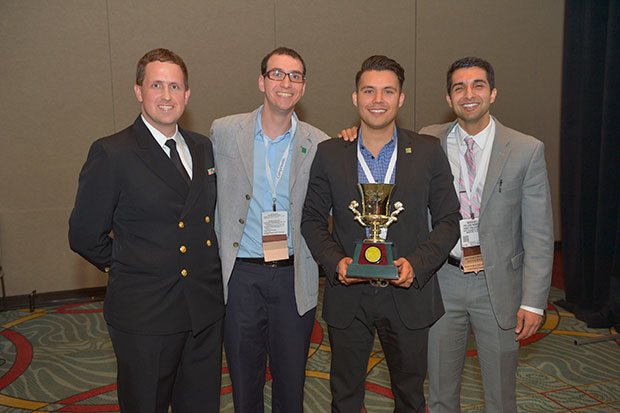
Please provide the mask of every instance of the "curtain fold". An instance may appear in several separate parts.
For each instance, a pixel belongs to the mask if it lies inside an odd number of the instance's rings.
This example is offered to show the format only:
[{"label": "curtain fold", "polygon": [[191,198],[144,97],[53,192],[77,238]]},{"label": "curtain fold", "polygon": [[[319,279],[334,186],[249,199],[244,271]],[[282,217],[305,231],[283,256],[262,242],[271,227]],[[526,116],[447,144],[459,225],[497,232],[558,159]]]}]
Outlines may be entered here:
[{"label": "curtain fold", "polygon": [[620,0],[596,1],[567,0],[565,4],[565,19],[561,135],[561,173],[562,251],[567,299],[559,304],[570,310],[580,319],[587,322],[589,327],[598,328],[615,326],[620,332]]}]

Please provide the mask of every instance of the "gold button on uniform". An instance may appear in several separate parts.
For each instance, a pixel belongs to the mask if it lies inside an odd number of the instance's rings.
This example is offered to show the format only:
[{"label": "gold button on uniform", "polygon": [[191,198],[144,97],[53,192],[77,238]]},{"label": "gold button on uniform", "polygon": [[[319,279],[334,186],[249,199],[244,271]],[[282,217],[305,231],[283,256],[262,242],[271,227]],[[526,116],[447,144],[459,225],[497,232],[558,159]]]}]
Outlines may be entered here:
[{"label": "gold button on uniform", "polygon": [[209,247],[212,245],[211,241],[209,240],[206,241],[206,246]]},{"label": "gold button on uniform", "polygon": [[180,273],[183,277],[186,277],[188,275],[188,271],[186,269],[182,269]]},{"label": "gold button on uniform", "polygon": [[208,223],[210,223],[210,217],[208,216],[205,217],[205,222]]},{"label": "gold button on uniform", "polygon": [[240,218],[239,221],[241,224],[244,224],[245,220],[242,218]]},{"label": "gold button on uniform", "polygon": [[185,253],[187,250],[186,246],[182,245],[179,249],[181,253]]},{"label": "gold button on uniform", "polygon": [[238,242],[234,242],[233,245],[236,249],[239,245],[239,243]]},{"label": "gold button on uniform", "polygon": [[182,229],[185,226],[183,221],[181,221],[178,223],[178,227]]}]

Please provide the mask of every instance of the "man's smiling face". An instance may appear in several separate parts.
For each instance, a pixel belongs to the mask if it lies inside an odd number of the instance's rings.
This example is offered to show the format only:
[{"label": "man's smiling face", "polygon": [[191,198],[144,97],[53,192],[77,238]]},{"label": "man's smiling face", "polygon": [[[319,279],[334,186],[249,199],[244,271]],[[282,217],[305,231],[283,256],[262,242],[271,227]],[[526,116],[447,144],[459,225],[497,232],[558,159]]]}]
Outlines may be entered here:
[{"label": "man's smiling face", "polygon": [[[266,75],[260,74],[258,82],[259,90],[264,93],[264,106],[270,110],[275,112],[288,113],[292,112],[299,101],[305,92],[305,81],[301,83],[293,83],[287,75],[282,81],[269,79]],[[288,55],[273,54],[269,59],[266,66],[266,72],[276,69],[288,73],[294,72],[303,74],[303,67],[302,62]]]},{"label": "man's smiling face", "polygon": [[452,73],[452,79],[450,91],[446,96],[446,100],[458,118],[459,124],[469,133],[473,135],[483,129],[488,125],[490,118],[490,106],[495,100],[497,92],[495,88],[491,91],[487,76],[486,71],[478,67],[464,68],[458,69]]}]

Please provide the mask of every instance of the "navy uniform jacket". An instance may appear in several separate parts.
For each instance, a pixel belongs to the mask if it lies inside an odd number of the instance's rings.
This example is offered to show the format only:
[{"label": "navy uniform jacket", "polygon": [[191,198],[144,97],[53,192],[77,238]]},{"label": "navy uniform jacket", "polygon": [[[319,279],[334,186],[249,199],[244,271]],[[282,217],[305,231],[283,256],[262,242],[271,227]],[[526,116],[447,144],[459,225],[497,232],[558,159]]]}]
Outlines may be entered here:
[{"label": "navy uniform jacket", "polygon": [[191,330],[195,335],[224,315],[224,307],[221,268],[213,221],[216,199],[216,182],[212,146],[207,138],[199,134],[179,128],[190,150],[193,164],[193,178],[189,187],[145,125],[139,116],[132,125],[118,133],[98,140],[92,145],[80,175],[76,202],[70,218],[69,240],[71,248],[101,270],[108,272],[108,283],[104,306],[105,321],[117,329],[136,334],[168,334]]}]

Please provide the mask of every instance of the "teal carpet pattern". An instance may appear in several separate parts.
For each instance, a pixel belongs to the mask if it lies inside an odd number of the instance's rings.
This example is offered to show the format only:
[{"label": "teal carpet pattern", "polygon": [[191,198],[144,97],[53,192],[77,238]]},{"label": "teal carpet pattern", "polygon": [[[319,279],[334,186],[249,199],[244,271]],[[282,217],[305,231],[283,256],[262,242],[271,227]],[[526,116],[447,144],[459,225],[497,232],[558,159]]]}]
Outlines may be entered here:
[{"label": "teal carpet pattern", "polygon": [[[0,412],[117,412],[114,356],[101,310],[102,302],[84,303],[38,309],[34,312],[22,311],[0,311]],[[520,348],[517,389],[519,412],[620,412],[620,342],[610,341],[576,346],[574,340],[617,333],[606,329],[590,329],[562,308],[549,304],[545,324],[539,332]],[[330,411],[329,373],[330,350],[325,323],[319,317],[315,324],[307,366],[304,411],[321,413]],[[378,340],[369,361],[364,412],[392,412],[394,407],[386,364]],[[484,412],[481,380],[474,343],[470,340],[462,388],[461,403],[463,412]],[[224,362],[222,379],[221,412],[233,412],[230,380]],[[563,298],[563,290],[552,288],[549,303]],[[266,411],[270,411],[270,375],[265,390]]]}]

